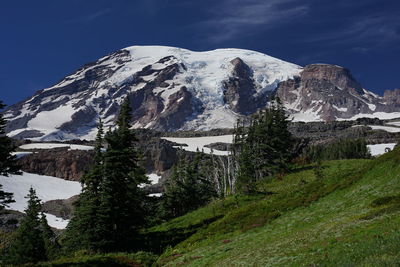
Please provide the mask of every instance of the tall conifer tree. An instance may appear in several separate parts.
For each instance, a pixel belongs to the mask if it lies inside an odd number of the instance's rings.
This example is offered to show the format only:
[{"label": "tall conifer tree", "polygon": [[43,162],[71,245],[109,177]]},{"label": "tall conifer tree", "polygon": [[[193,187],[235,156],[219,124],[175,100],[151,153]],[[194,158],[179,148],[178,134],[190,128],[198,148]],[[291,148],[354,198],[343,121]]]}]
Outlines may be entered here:
[{"label": "tall conifer tree", "polygon": [[[11,154],[15,149],[10,138],[5,135],[5,131],[6,121],[0,112],[0,175],[7,176],[10,174],[20,174],[19,167],[16,162],[16,156]],[[4,206],[8,204],[13,202],[12,197],[12,193],[9,193],[2,190],[2,186],[0,183],[0,211],[4,209]],[[0,100],[0,110],[6,106]]]},{"label": "tall conifer tree", "polygon": [[43,212],[41,212],[40,225],[41,230],[44,243],[45,252],[45,256],[47,260],[50,260],[56,258],[59,254],[60,250],[60,246],[58,242],[56,234],[54,232],[48,224],[48,222],[46,216]]},{"label": "tall conifer tree", "polygon": [[125,249],[131,246],[136,233],[144,223],[145,214],[144,203],[146,195],[142,188],[139,187],[139,184],[148,183],[148,179],[145,175],[144,171],[139,165],[140,158],[135,146],[137,139],[134,131],[130,129],[131,111],[130,103],[128,97],[122,103],[117,122],[117,128],[107,133],[105,137],[107,148],[104,154],[103,173],[104,177],[100,189],[100,209],[98,214],[99,222],[98,235],[102,241],[101,250],[106,251]]},{"label": "tall conifer tree", "polygon": [[234,140],[234,155],[238,165],[237,170],[236,189],[241,192],[246,193],[252,193],[255,189],[255,183],[259,180],[287,170],[292,154],[292,150],[294,143],[294,139],[288,129],[288,118],[282,105],[279,99],[272,99],[269,106],[251,119],[249,127],[247,129],[238,123]]},{"label": "tall conifer tree", "polygon": [[45,218],[41,219],[39,216],[41,208],[41,203],[36,194],[34,189],[30,188],[29,194],[27,195],[28,201],[28,206],[25,211],[26,215],[23,219],[16,233],[12,243],[6,256],[7,262],[14,264],[35,263],[42,260],[46,260],[45,236],[43,235],[42,220],[46,220]]},{"label": "tall conifer tree", "polygon": [[162,203],[162,209],[165,220],[183,215],[188,212],[196,209],[204,205],[212,198],[218,196],[211,178],[211,175],[207,175],[206,169],[210,163],[208,158],[206,158],[204,153],[197,152],[193,159],[189,159],[181,158],[173,168],[173,172],[170,178],[166,183]]},{"label": "tall conifer tree", "polygon": [[75,211],[73,217],[68,225],[64,240],[65,248],[68,251],[74,251],[79,249],[95,251],[98,250],[102,242],[99,235],[99,221],[98,217],[100,202],[100,189],[104,178],[103,175],[103,156],[102,152],[103,148],[103,125],[100,118],[98,127],[98,131],[95,142],[94,155],[94,162],[92,168],[81,178],[82,187],[82,191],[75,205]]}]

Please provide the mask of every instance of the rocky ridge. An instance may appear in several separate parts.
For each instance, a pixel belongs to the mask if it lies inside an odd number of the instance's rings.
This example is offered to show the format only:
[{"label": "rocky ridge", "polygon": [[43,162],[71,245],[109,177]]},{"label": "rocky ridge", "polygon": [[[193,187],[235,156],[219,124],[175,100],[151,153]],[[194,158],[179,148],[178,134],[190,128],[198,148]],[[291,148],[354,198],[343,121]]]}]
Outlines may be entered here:
[{"label": "rocky ridge", "polygon": [[398,90],[394,91],[386,91],[383,97],[377,95],[364,89],[354,78],[348,70],[339,66],[323,64],[313,64],[306,66],[300,74],[292,79],[282,82],[278,86],[276,92],[288,110],[293,116],[295,120],[307,120],[316,121],[321,120],[328,121],[348,119],[354,119],[362,117],[378,117],[386,113],[391,113],[394,117],[398,116],[399,108],[400,94]]}]

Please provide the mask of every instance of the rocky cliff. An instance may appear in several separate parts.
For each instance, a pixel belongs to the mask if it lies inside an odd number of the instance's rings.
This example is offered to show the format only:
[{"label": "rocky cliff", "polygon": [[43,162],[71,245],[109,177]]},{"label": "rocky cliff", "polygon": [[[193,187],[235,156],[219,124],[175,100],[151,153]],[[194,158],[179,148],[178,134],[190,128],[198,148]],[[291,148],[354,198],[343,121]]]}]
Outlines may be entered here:
[{"label": "rocky cliff", "polygon": [[69,150],[66,148],[58,148],[60,149],[41,150],[29,155],[20,158],[18,162],[23,171],[43,175],[58,177],[68,180],[79,181],[82,176],[90,167],[93,162],[93,151]]},{"label": "rocky cliff", "polygon": [[[67,148],[55,148],[51,149],[40,149],[31,154],[26,155],[18,159],[18,163],[23,171],[43,175],[52,176],[68,180],[79,181],[85,172],[89,170],[93,162],[93,151],[87,150],[70,150]],[[162,174],[170,169],[177,162],[177,149],[173,147],[175,144],[166,140],[157,137],[159,133],[154,131],[142,130],[137,133],[140,140],[137,144],[137,150],[142,154],[141,165],[146,171],[146,173],[155,173]]]},{"label": "rocky cliff", "polygon": [[[305,67],[298,76],[280,83],[276,89],[277,94],[284,103],[288,110],[293,115],[296,120],[321,120],[330,121],[340,119],[351,119],[364,116],[369,117],[380,116],[379,112],[396,112],[400,111],[398,103],[400,100],[398,91],[390,91],[386,92],[383,98],[366,90],[354,79],[349,70],[338,66],[322,64],[313,64]],[[394,116],[400,115],[393,113]]]}]

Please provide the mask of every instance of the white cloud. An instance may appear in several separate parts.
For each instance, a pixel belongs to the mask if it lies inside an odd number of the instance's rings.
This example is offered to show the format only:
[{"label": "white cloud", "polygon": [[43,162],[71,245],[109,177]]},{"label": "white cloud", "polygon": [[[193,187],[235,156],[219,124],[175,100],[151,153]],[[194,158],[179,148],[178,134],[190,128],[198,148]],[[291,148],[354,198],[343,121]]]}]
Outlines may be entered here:
[{"label": "white cloud", "polygon": [[365,53],[372,47],[377,46],[395,41],[400,41],[400,14],[393,15],[385,14],[374,14],[367,16],[357,16],[345,20],[347,26],[333,30],[329,32],[320,34],[317,37],[306,40],[308,42],[325,42],[334,45],[339,45],[343,44],[348,45],[354,45],[353,50],[354,52]]},{"label": "white cloud", "polygon": [[75,23],[90,22],[111,12],[112,11],[111,8],[107,8],[107,9],[100,10],[87,15],[83,16],[73,19],[67,21],[67,23],[73,24]]},{"label": "white cloud", "polygon": [[211,42],[216,43],[244,36],[247,36],[264,30],[278,27],[283,24],[303,16],[308,13],[309,7],[297,0],[224,0],[219,4],[214,6],[210,13],[211,18],[205,21],[201,22],[199,26],[205,27],[210,30],[210,35],[206,38]]}]

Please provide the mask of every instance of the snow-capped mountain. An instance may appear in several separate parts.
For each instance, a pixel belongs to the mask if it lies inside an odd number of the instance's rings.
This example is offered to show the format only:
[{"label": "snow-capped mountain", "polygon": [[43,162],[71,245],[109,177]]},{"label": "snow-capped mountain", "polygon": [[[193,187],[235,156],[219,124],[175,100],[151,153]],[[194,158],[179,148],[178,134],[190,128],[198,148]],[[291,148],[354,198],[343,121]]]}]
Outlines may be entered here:
[{"label": "snow-capped mountain", "polygon": [[156,46],[133,46],[118,51],[84,66],[55,85],[37,92],[34,96],[9,108],[4,116],[9,120],[7,131],[9,135],[30,138],[38,138],[43,140],[79,138],[92,138],[98,117],[102,117],[106,125],[112,125],[122,100],[128,93],[132,103],[134,127],[143,127],[164,130],[225,128],[233,126],[238,115],[251,113],[266,105],[266,95],[275,89],[278,83],[296,75],[302,70],[299,66],[276,59],[258,52],[236,49],[220,49],[204,52],[195,52],[179,48]]},{"label": "snow-capped mountain", "polygon": [[[97,122],[100,116],[107,126],[112,126],[118,112],[120,103],[128,94],[133,110],[132,122],[135,128],[143,127],[166,131],[183,130],[203,130],[215,128],[232,128],[238,116],[249,115],[266,106],[269,94],[277,92],[290,112],[296,120],[303,118],[298,114],[309,114],[302,119],[313,120],[346,119],[361,113],[387,112],[400,111],[398,92],[387,99],[375,95],[365,90],[342,68],[329,65],[311,65],[304,68],[257,52],[239,49],[220,49],[203,52],[196,52],[178,48],[159,46],[133,46],[115,52],[83,67],[51,87],[39,91],[33,96],[8,108],[4,117],[10,121],[6,130],[9,136],[41,140],[72,139],[76,138],[89,139],[94,137]],[[342,97],[338,98],[338,91]]]}]

